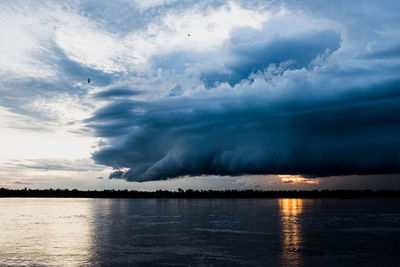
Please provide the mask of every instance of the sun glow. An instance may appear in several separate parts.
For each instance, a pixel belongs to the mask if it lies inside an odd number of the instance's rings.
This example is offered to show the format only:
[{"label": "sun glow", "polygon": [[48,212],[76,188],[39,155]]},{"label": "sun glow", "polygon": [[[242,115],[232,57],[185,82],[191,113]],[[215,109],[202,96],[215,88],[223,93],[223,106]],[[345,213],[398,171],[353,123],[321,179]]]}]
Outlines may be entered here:
[{"label": "sun glow", "polygon": [[284,184],[285,183],[304,183],[313,184],[317,184],[319,183],[318,180],[309,178],[305,178],[300,175],[278,175],[278,176]]}]

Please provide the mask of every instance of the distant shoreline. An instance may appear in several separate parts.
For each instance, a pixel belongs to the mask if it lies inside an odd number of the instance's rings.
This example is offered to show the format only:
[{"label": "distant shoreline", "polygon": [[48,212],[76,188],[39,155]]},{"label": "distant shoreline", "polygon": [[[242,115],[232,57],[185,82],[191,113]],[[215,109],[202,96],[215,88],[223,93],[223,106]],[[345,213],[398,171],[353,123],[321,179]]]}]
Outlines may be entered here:
[{"label": "distant shoreline", "polygon": [[347,199],[352,198],[400,198],[400,190],[394,190],[319,190],[305,191],[301,190],[275,191],[247,190],[192,190],[190,189],[186,190],[178,189],[178,191],[159,190],[150,192],[148,191],[121,190],[92,190],[86,191],[62,189],[12,189],[0,188],[0,198],[14,197],[45,198],[186,198],[212,199],[231,198],[235,199],[254,198],[343,198]]}]

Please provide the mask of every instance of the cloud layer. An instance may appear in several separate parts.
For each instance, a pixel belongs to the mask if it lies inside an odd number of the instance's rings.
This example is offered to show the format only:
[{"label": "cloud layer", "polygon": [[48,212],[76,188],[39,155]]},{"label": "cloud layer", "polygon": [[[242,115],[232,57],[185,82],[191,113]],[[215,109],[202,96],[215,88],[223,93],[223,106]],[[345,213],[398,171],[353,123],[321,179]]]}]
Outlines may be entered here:
[{"label": "cloud layer", "polygon": [[293,91],[285,93],[280,92],[275,98],[273,92],[266,90],[269,83],[258,76],[253,83],[242,83],[239,90],[252,91],[257,84],[266,93],[257,92],[251,95],[193,98],[185,97],[154,102],[124,101],[117,102],[98,111],[92,122],[99,136],[107,137],[109,143],[94,155],[94,159],[98,162],[118,169],[129,168],[126,172],[115,172],[112,177],[119,175],[123,178],[136,181],[154,180],[189,175],[231,175],[258,174],[302,174],[318,176],[353,174],[392,173],[399,172],[400,162],[398,151],[400,143],[397,133],[399,129],[400,95],[399,91],[400,81],[384,83],[370,88],[352,88],[347,92],[335,96],[335,100],[315,92],[321,88],[314,84],[303,85],[303,91],[297,94]]},{"label": "cloud layer", "polygon": [[[229,37],[211,50],[177,53],[174,49],[164,54],[162,60],[156,57],[152,60],[154,68],[158,67],[158,73],[144,82],[143,90],[150,96],[114,99],[97,111],[88,122],[98,136],[104,138],[105,143],[93,156],[95,161],[117,169],[110,177],[136,181],[157,180],[185,176],[214,175],[239,176],[249,174],[300,174],[314,177],[356,174],[394,173],[400,172],[400,139],[397,133],[399,129],[400,80],[396,75],[399,65],[396,46],[382,50],[378,44],[391,39],[397,20],[393,19],[390,24],[376,15],[375,19],[381,23],[378,37],[375,29],[365,32],[361,38],[357,37],[359,28],[373,13],[371,9],[361,10],[354,24],[342,24],[339,16],[346,16],[345,5],[338,4],[336,11],[314,17],[310,15],[317,8],[311,4],[300,9],[297,3],[289,3],[285,6],[269,7],[268,18],[260,26],[231,28]],[[146,83],[153,83],[160,78],[159,87],[170,85],[170,89],[162,88],[151,90],[146,89]],[[371,2],[369,7],[374,8],[375,3]]]},{"label": "cloud layer", "polygon": [[[1,107],[32,123],[18,124],[19,129],[49,131],[61,128],[78,136],[94,135],[99,141],[92,156],[96,163],[114,168],[109,178],[119,178],[131,181],[149,181],[180,177],[209,175],[236,176],[252,174],[299,174],[314,177],[337,175],[400,173],[400,118],[400,52],[399,1],[367,1],[362,4],[345,1],[302,1],[298,0],[276,1],[173,1],[75,1],[64,4],[54,1],[37,1],[34,7],[26,1],[0,3],[0,32],[8,34],[0,46]],[[69,169],[71,164],[50,164],[42,166]],[[29,167],[36,160],[19,164]],[[87,84],[88,76],[92,82]]]}]

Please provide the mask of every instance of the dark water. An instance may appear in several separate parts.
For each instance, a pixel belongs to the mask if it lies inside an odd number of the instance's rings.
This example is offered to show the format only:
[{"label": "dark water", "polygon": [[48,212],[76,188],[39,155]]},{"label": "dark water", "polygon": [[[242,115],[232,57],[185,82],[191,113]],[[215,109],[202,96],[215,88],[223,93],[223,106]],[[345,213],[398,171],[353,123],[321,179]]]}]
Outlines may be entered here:
[{"label": "dark water", "polygon": [[400,199],[355,199],[351,200],[329,199],[248,199],[242,200],[130,199],[29,199],[8,198],[0,200],[0,265],[91,266],[222,266],[383,266],[400,266]]}]

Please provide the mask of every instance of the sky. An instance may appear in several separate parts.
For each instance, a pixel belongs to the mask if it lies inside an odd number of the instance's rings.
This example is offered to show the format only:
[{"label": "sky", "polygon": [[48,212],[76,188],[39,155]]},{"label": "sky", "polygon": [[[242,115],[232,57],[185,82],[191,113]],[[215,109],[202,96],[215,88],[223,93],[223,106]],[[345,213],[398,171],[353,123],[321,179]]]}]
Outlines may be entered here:
[{"label": "sky", "polygon": [[2,0],[0,7],[0,187],[21,188],[133,189],[144,190],[188,188],[203,189],[400,189],[400,2],[396,0],[332,1],[309,0],[259,1],[226,1],[128,0],[100,1]]}]

